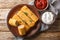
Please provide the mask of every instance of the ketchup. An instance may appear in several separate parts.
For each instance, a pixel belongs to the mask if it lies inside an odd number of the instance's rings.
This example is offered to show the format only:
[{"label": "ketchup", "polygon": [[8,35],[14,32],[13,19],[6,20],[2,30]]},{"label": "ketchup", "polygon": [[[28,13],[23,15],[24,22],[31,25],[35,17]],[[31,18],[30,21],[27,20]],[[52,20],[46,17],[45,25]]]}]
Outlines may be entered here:
[{"label": "ketchup", "polygon": [[47,0],[35,0],[35,4],[36,8],[40,9],[41,10],[45,9],[47,5]]}]

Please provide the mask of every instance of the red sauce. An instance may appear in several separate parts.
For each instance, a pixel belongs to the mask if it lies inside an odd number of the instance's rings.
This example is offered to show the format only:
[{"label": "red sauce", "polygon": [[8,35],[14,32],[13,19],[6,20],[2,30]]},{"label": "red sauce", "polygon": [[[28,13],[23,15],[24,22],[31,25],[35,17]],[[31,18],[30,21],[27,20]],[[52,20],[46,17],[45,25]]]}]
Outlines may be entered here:
[{"label": "red sauce", "polygon": [[35,0],[35,5],[38,9],[42,10],[46,8],[47,4],[47,0]]}]

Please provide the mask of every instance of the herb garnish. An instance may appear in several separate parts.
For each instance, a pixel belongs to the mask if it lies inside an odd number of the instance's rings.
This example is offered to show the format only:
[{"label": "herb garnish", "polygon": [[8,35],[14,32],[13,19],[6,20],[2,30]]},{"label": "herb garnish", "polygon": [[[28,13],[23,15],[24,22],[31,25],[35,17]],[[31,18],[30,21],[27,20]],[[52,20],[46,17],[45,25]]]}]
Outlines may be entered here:
[{"label": "herb garnish", "polygon": [[18,20],[17,22],[16,20],[16,25],[19,26]]},{"label": "herb garnish", "polygon": [[29,21],[32,22],[32,20]]},{"label": "herb garnish", "polygon": [[26,23],[24,24],[28,24],[23,20],[22,21]]},{"label": "herb garnish", "polygon": [[26,15],[28,15],[28,13],[26,12],[23,13]]}]

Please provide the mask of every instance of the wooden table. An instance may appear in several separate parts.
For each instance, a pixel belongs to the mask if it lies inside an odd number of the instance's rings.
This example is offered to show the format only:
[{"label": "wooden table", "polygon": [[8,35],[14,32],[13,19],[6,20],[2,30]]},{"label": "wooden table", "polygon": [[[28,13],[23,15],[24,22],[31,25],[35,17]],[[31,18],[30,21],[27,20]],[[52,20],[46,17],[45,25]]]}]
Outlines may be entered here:
[{"label": "wooden table", "polygon": [[[19,4],[23,4],[21,3],[26,4],[32,1],[33,0],[0,0],[0,40],[14,40],[16,38],[14,36],[9,30],[6,23],[6,18],[8,14],[8,13],[11,9],[12,8],[17,5]],[[46,31],[40,33],[36,38],[30,39],[31,40],[60,40],[60,15],[59,13],[58,17],[53,25]],[[27,40],[29,40],[28,38]]]}]

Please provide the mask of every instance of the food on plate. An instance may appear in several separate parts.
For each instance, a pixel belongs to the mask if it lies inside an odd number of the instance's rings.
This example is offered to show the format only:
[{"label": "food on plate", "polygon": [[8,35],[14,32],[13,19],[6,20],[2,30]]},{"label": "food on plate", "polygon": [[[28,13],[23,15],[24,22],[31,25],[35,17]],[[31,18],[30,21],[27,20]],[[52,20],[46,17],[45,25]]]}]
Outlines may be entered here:
[{"label": "food on plate", "polygon": [[35,22],[38,20],[37,16],[26,6],[22,7],[21,9],[24,13],[25,14],[29,17]]},{"label": "food on plate", "polygon": [[31,27],[33,27],[34,23],[35,24],[33,20],[32,20],[27,16],[25,15],[23,11],[20,10],[17,14],[24,22],[27,22],[25,23]]},{"label": "food on plate", "polygon": [[20,24],[23,24],[23,22],[16,14],[11,18],[14,19]]},{"label": "food on plate", "polygon": [[25,25],[26,31],[28,31],[30,27],[20,18],[16,13],[12,18],[13,19],[15,19],[18,23],[18,25],[22,25],[23,23],[24,27]]},{"label": "food on plate", "polygon": [[25,35],[26,34],[25,27],[24,25],[19,25],[18,27],[18,31],[20,35]]},{"label": "food on plate", "polygon": [[9,20],[9,24],[13,26],[17,26],[16,22],[17,23],[18,22],[14,19],[10,18]]},{"label": "food on plate", "polygon": [[36,8],[40,9],[41,10],[45,9],[48,5],[47,1],[49,0],[35,0],[35,4]]},{"label": "food on plate", "polygon": [[10,25],[18,27],[18,31],[21,36],[22,34],[22,36],[26,34],[27,30],[28,32],[30,28],[34,27],[35,23],[38,21],[38,17],[26,6],[24,6],[12,16],[13,17],[9,19],[9,23]]},{"label": "food on plate", "polygon": [[42,22],[46,24],[51,24],[53,22],[54,16],[52,12],[44,12],[42,16]]}]

